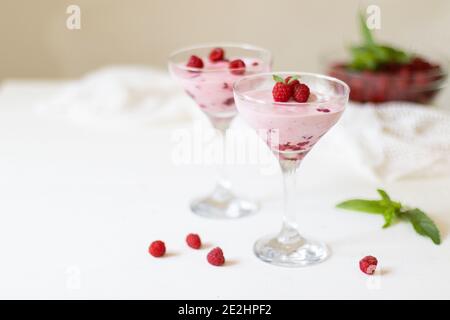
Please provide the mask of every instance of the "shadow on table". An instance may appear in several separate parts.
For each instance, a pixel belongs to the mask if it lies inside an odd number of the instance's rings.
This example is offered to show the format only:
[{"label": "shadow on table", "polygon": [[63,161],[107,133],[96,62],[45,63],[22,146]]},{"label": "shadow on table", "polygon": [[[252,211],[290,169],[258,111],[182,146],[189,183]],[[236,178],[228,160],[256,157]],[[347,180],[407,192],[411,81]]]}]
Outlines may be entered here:
[{"label": "shadow on table", "polygon": [[233,266],[238,264],[239,262],[238,260],[234,259],[226,259],[225,264],[223,265],[228,266]]}]

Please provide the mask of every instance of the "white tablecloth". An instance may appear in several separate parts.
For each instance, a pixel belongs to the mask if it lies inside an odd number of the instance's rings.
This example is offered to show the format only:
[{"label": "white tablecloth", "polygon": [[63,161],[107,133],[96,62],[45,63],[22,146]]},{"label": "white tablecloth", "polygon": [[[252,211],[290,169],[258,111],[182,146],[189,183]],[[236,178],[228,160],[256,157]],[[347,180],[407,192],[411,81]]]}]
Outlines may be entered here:
[{"label": "white tablecloth", "polygon": [[[56,115],[32,113],[32,105],[54,93],[60,84],[43,82],[17,82],[4,85],[0,91],[0,250],[2,257],[0,268],[0,298],[144,298],[219,299],[262,298],[267,299],[348,298],[366,299],[415,298],[450,298],[450,244],[448,240],[450,221],[450,177],[398,181],[381,186],[361,169],[353,165],[344,152],[336,152],[327,135],[305,160],[299,173],[298,193],[300,208],[298,216],[300,231],[329,243],[333,255],[323,264],[301,269],[291,269],[276,267],[260,262],[252,253],[253,242],[260,236],[275,231],[281,221],[281,182],[278,174],[262,175],[259,167],[254,165],[235,165],[230,169],[238,191],[261,200],[262,210],[256,215],[236,221],[212,221],[195,216],[188,210],[188,203],[194,197],[204,194],[212,185],[213,167],[201,165],[176,165],[172,160],[174,131],[193,127],[190,121],[117,129],[78,125]],[[396,199],[413,206],[417,206],[429,213],[441,229],[443,243],[437,247],[427,238],[417,236],[410,225],[403,222],[382,231],[382,217],[336,210],[333,206],[339,201],[356,197],[376,197],[376,187],[384,187]],[[186,248],[183,237],[190,232],[198,232],[209,246],[221,246],[229,263],[221,268],[212,267],[206,261],[207,249],[196,251]],[[369,253],[379,258],[381,273],[370,278],[359,271],[358,260]],[[169,256],[156,260],[147,253],[149,242],[159,238],[166,242]],[[193,104],[186,98],[186,105]],[[237,121],[236,128],[243,125]]]}]

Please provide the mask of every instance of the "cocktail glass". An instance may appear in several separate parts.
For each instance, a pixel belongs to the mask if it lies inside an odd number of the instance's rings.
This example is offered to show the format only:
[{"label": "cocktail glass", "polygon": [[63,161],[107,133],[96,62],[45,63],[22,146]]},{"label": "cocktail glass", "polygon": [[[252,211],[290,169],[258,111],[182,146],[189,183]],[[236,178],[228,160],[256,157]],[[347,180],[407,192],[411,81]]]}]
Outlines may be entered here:
[{"label": "cocktail glass", "polygon": [[[233,93],[233,85],[235,81],[245,76],[270,71],[271,67],[271,53],[264,49],[245,44],[216,43],[186,48],[177,51],[169,56],[169,69],[173,77],[179,82],[186,92],[190,96],[209,119],[214,128],[218,130],[218,136],[223,146],[223,163],[219,171],[218,183],[212,192],[207,196],[192,202],[190,207],[194,213],[203,217],[224,219],[231,218],[237,218],[249,215],[257,211],[258,207],[257,203],[239,197],[232,192],[230,182],[225,172],[226,132],[237,113]],[[222,48],[225,52],[225,60],[214,62],[209,61],[208,54],[215,48]],[[187,61],[194,55],[203,59],[204,67],[200,69],[187,66]],[[245,62],[245,68],[229,69],[229,62],[239,58]]]},{"label": "cocktail glass", "polygon": [[297,196],[295,189],[295,173],[303,159],[311,149],[319,140],[339,120],[348,102],[349,88],[344,82],[334,78],[317,74],[294,72],[281,72],[276,74],[284,78],[288,76],[296,76],[310,88],[311,94],[308,102],[300,103],[294,101],[284,103],[274,102],[272,95],[272,89],[274,85],[273,73],[269,73],[245,77],[236,82],[234,86],[235,101],[239,112],[242,117],[259,135],[267,144],[278,158],[284,181],[284,214],[282,228],[278,234],[264,237],[257,241],[254,246],[254,252],[261,260],[276,265],[294,267],[310,265],[321,262],[330,254],[325,244],[304,238],[297,229],[296,218],[297,209],[294,205],[294,200]]}]

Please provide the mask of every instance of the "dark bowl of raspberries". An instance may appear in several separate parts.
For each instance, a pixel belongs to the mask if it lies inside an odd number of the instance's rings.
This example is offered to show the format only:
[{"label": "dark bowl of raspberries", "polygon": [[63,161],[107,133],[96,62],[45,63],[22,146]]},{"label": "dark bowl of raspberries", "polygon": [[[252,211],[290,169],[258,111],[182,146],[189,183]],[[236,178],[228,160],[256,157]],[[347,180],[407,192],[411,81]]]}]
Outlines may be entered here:
[{"label": "dark bowl of raspberries", "polygon": [[363,44],[352,46],[348,49],[349,57],[345,60],[328,63],[327,74],[345,82],[351,87],[350,100],[361,103],[381,103],[389,101],[407,101],[424,104],[429,104],[437,94],[444,86],[448,72],[448,62],[443,59],[428,59],[418,54],[406,52],[394,47],[377,43],[366,24],[365,20],[362,15],[360,21]]}]

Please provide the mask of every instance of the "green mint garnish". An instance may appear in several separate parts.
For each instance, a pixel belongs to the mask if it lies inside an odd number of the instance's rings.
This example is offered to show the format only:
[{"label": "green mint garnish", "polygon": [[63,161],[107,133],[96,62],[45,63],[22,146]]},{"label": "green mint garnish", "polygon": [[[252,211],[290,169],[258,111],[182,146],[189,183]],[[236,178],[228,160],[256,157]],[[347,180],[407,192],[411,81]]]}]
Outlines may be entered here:
[{"label": "green mint garnish", "polygon": [[291,84],[294,80],[298,80],[300,78],[297,76],[291,76],[289,79],[288,84]]},{"label": "green mint garnish", "polygon": [[430,237],[435,244],[440,244],[441,242],[440,234],[438,229],[432,220],[423,212],[419,209],[415,209],[407,210],[401,213],[403,217],[409,220],[412,224],[416,232],[421,235]]},{"label": "green mint garnish", "polygon": [[273,75],[273,80],[277,82],[281,82],[284,83],[284,79],[281,77],[277,75]]},{"label": "green mint garnish", "polygon": [[436,244],[440,244],[441,242],[440,234],[438,229],[434,223],[424,212],[417,208],[411,209],[405,207],[399,202],[393,201],[384,190],[379,189],[377,190],[381,197],[381,200],[371,200],[357,199],[349,200],[339,203],[336,208],[357,211],[374,214],[379,214],[383,215],[385,223],[384,223],[383,228],[387,228],[396,220],[405,220],[411,222],[414,229],[418,234],[428,237]]},{"label": "green mint garnish", "polygon": [[359,17],[360,29],[362,40],[362,45],[352,46],[349,48],[352,58],[349,66],[350,68],[358,71],[363,70],[376,70],[388,63],[401,64],[405,64],[409,62],[411,58],[411,55],[397,48],[390,46],[378,44],[375,40],[371,30],[368,28],[364,14],[360,13]]},{"label": "green mint garnish", "polygon": [[349,200],[342,202],[337,205],[338,208],[363,212],[375,214],[382,214],[384,213],[386,209],[385,207],[381,205],[380,201],[376,200],[375,200],[374,200],[352,199],[354,200]]},{"label": "green mint garnish", "polygon": [[[277,75],[273,75],[273,80],[277,82],[285,83],[285,80],[281,77]],[[300,78],[297,76],[292,76],[288,79],[290,80],[286,83],[288,84],[292,83],[294,80],[298,80]]]},{"label": "green mint garnish", "polygon": [[360,31],[364,42],[364,45],[368,46],[372,46],[376,44],[375,43],[374,38],[370,29],[368,28],[364,14],[361,11],[359,14]]}]

